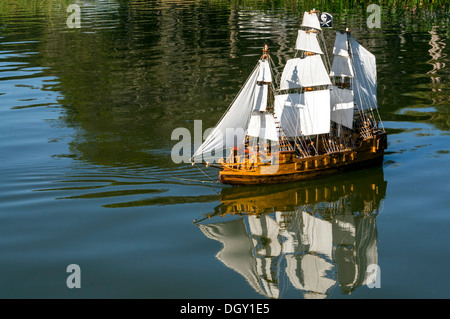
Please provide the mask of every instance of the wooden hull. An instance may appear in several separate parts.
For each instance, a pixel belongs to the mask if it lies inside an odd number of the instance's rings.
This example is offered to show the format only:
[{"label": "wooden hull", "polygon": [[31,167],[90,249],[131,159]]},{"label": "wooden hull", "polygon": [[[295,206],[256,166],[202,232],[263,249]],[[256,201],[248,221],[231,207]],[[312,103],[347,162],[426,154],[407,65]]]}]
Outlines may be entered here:
[{"label": "wooden hull", "polygon": [[291,182],[315,178],[326,175],[349,169],[368,166],[382,163],[385,149],[387,148],[387,137],[385,132],[380,132],[372,138],[363,140],[359,147],[336,153],[320,155],[303,158],[296,158],[294,152],[281,152],[277,161],[273,164],[262,164],[250,170],[244,168],[232,167],[225,167],[219,173],[219,179],[223,184],[240,185],[250,185]]}]

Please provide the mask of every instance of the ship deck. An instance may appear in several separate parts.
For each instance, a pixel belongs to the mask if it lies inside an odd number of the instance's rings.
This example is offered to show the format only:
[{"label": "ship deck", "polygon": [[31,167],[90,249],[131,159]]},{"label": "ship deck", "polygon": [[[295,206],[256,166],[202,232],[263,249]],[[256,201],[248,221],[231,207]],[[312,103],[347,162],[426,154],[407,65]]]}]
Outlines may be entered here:
[{"label": "ship deck", "polygon": [[278,158],[268,163],[257,162],[253,163],[246,161],[229,164],[224,164],[223,168],[219,173],[219,178],[222,183],[234,185],[251,185],[290,182],[314,178],[335,173],[340,171],[354,168],[382,163],[384,151],[387,147],[387,133],[379,131],[373,137],[362,140],[357,147],[352,148],[342,151],[311,156],[303,157],[297,157],[294,151],[284,152],[279,153]]}]

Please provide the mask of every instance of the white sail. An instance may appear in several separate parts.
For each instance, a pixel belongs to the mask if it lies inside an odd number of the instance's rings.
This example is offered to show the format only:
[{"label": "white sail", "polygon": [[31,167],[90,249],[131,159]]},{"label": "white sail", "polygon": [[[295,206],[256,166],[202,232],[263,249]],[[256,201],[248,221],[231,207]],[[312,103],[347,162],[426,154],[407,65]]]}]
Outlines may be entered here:
[{"label": "white sail", "polygon": [[330,130],[330,90],[319,90],[300,93],[295,93],[275,96],[275,113],[284,132],[287,137],[298,136],[305,135],[303,136],[328,133]]},{"label": "white sail", "polygon": [[279,121],[280,125],[283,129],[284,134],[288,137],[297,136],[301,136],[302,120],[301,113],[302,109],[300,109],[299,104],[300,98],[300,94],[287,94],[283,95],[279,95],[275,96],[275,114]]},{"label": "white sail", "polygon": [[330,222],[320,219],[305,212],[302,212],[303,227],[303,231],[302,244],[309,245],[309,251],[313,251],[327,257],[327,259],[332,259],[333,243],[333,238],[332,225]]},{"label": "white sail", "polygon": [[278,141],[278,132],[273,115],[268,113],[253,112],[249,122],[247,135],[257,137],[274,141]]},{"label": "white sail", "polygon": [[296,289],[305,292],[304,298],[307,299],[311,298],[318,299],[322,299],[327,297],[330,288],[336,284],[336,280],[331,275],[335,270],[335,266],[329,261],[316,255],[312,250],[311,254],[301,255],[286,255],[286,273],[292,284]]},{"label": "white sail", "polygon": [[278,257],[281,252],[281,245],[278,238],[279,234],[279,226],[277,222],[267,214],[259,216],[252,215],[248,217],[248,227],[255,249],[252,251],[256,258],[256,270],[260,277],[260,282],[262,287],[266,294],[278,298],[280,291],[279,292],[277,273],[273,270],[272,257]]},{"label": "white sail", "polygon": [[336,284],[336,282],[331,275],[335,266],[331,261],[333,252],[333,231],[331,223],[322,219],[312,216],[306,212],[302,212],[302,218],[303,224],[301,228],[301,246],[307,248],[307,254],[299,255],[290,255],[286,257],[286,272],[291,282],[295,288],[307,292],[311,293],[304,296],[306,298],[310,297],[319,298],[325,298],[330,288]]},{"label": "white sail", "polygon": [[[248,227],[250,232],[252,236],[252,240],[255,247],[258,247],[256,254],[259,257],[268,257],[279,256],[281,252],[281,246],[280,242],[278,238],[280,230],[279,224],[271,217],[267,214],[263,214],[259,216],[251,215],[248,218]],[[264,238],[271,239],[261,243],[260,238]]]},{"label": "white sail", "polygon": [[266,292],[264,285],[261,281],[265,274],[260,272],[260,270],[255,266],[258,258],[251,253],[255,250],[253,242],[248,233],[244,219],[238,219],[226,222],[206,225],[199,225],[200,229],[207,237],[222,243],[223,247],[221,251],[215,257],[228,267],[243,276],[255,291],[270,298],[277,298],[280,292],[274,287],[270,290]]},{"label": "white sail", "polygon": [[336,37],[333,50],[333,54],[345,57],[349,57],[348,46],[347,35],[346,33],[342,33],[338,31],[337,33],[336,31]]},{"label": "white sail", "polygon": [[302,21],[302,25],[303,27],[312,28],[319,30],[321,30],[320,23],[316,13],[314,13],[304,12],[303,20]]},{"label": "white sail", "polygon": [[309,32],[302,30],[298,30],[298,36],[296,42],[296,49],[321,54],[323,54],[318,41],[317,38],[317,33],[313,32]]},{"label": "white sail", "polygon": [[354,115],[353,91],[346,89],[342,89],[335,86],[331,86],[330,92],[331,106],[331,120],[335,122],[351,129],[353,128],[353,113]]},{"label": "white sail", "polygon": [[377,99],[377,84],[376,61],[375,56],[367,50],[355,40],[351,37],[349,37],[352,56],[352,60],[355,73],[355,76],[353,84],[353,88],[355,96],[355,102],[358,104],[359,108],[365,110],[378,108]]},{"label": "white sail", "polygon": [[298,58],[288,60],[283,71],[280,83],[280,89],[282,90],[296,88],[331,84],[329,77],[320,55],[314,55],[312,56],[308,56],[302,59]]},{"label": "white sail", "polygon": [[256,84],[255,95],[253,109],[253,111],[265,112],[267,107],[268,86],[267,84]]},{"label": "white sail", "polygon": [[353,77],[354,75],[350,57],[349,55],[348,48],[347,33],[337,32],[333,50],[333,54],[334,56],[330,76],[342,76]]},{"label": "white sail", "polygon": [[259,68],[257,81],[260,82],[266,82],[264,83],[272,82],[272,78],[270,66],[268,60],[259,60]]},{"label": "white sail", "polygon": [[250,116],[254,103],[256,82],[258,74],[258,67],[256,67],[251,74],[240,92],[228,110],[200,147],[195,152],[192,159],[195,162],[212,162],[216,161],[224,156],[223,151],[230,147],[238,147],[243,146],[245,136],[244,134],[248,124]]},{"label": "white sail", "polygon": [[331,69],[330,76],[341,76],[354,77],[353,69],[352,67],[350,58],[337,55],[333,58],[332,68]]}]

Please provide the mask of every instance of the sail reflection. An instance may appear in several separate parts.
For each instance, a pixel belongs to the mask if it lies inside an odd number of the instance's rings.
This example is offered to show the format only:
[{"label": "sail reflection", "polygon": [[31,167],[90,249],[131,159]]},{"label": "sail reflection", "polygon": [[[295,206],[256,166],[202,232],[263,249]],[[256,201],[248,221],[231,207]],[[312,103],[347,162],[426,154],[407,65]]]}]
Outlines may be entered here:
[{"label": "sail reflection", "polygon": [[221,204],[215,208],[215,212],[195,222],[206,236],[222,243],[224,247],[215,255],[221,262],[244,277],[253,289],[260,294],[269,298],[281,298],[284,292],[291,286],[298,290],[303,298],[326,298],[338,285],[343,294],[349,294],[358,287],[373,284],[378,268],[377,236],[376,219],[385,196],[387,183],[384,179],[382,168],[377,168],[359,179],[346,175],[346,179],[322,180],[322,184],[279,185],[270,187],[227,188],[221,192]]}]

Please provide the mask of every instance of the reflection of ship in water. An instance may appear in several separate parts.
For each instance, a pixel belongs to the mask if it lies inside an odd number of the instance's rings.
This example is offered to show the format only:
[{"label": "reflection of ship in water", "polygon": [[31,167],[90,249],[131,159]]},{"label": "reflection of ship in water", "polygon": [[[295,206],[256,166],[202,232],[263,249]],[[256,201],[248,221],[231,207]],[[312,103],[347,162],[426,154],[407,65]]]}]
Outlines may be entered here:
[{"label": "reflection of ship in water", "polygon": [[370,170],[371,174],[358,179],[351,179],[352,176],[345,175],[346,180],[322,180],[322,184],[280,185],[272,187],[257,187],[224,189],[221,195],[221,203],[214,212],[195,222],[206,236],[222,243],[224,248],[215,256],[223,263],[243,276],[257,293],[272,298],[279,298],[288,287],[287,282],[302,292],[305,298],[326,298],[338,284],[343,294],[349,294],[358,287],[365,285],[372,285],[378,274],[377,232],[375,220],[385,195],[387,182],[384,181],[382,168],[374,170]]}]

